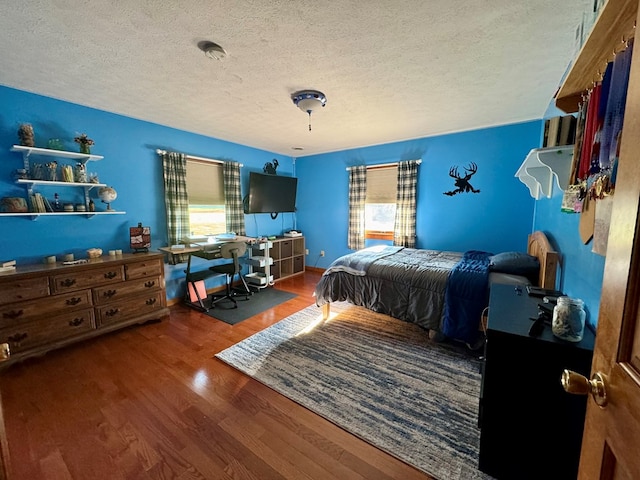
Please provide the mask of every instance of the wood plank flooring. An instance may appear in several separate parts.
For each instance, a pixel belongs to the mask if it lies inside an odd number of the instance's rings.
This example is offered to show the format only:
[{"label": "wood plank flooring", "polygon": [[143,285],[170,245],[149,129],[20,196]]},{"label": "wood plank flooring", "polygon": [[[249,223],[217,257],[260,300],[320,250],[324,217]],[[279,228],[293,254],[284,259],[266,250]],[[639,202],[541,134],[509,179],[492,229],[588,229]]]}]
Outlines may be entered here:
[{"label": "wood plank flooring", "polygon": [[230,326],[182,305],[173,305],[169,319],[136,326],[13,365],[0,373],[0,384],[10,456],[9,478],[13,480],[65,479],[91,480],[146,479],[274,480],[279,479],[302,480],[434,480],[427,475],[375,448],[213,357],[219,351],[314,303],[312,292],[321,274],[307,271],[304,275],[278,282],[276,288],[296,293],[297,297],[234,326]]}]

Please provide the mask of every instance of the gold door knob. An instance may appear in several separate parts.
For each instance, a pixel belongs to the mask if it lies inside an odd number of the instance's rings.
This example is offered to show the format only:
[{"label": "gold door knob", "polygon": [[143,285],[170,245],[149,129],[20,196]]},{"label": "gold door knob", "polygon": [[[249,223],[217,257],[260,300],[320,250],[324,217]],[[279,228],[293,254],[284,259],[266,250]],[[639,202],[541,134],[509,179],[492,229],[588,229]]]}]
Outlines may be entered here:
[{"label": "gold door knob", "polygon": [[601,407],[605,407],[608,401],[605,384],[606,382],[606,376],[600,372],[594,373],[591,380],[580,374],[571,370],[565,369],[562,374],[561,381],[563,387],[565,391],[572,394],[585,395],[591,393],[596,403]]},{"label": "gold door knob", "polygon": [[4,361],[9,360],[11,354],[10,349],[10,347],[8,343],[0,343],[0,362]]}]

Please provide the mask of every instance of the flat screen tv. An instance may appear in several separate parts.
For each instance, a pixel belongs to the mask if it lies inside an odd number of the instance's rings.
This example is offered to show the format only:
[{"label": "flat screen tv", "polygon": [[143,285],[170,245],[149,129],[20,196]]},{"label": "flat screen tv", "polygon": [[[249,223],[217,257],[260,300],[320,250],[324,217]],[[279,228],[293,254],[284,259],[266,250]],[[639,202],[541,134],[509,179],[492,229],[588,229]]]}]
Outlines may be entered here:
[{"label": "flat screen tv", "polygon": [[291,177],[250,172],[248,203],[247,213],[270,213],[291,212],[295,212],[297,185],[297,178]]}]

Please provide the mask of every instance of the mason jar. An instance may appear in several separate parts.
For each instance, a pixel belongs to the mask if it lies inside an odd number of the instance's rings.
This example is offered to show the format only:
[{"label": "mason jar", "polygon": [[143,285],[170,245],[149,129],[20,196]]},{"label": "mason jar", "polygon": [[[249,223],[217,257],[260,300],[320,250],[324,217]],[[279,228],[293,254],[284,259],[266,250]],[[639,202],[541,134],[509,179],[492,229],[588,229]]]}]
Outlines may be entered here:
[{"label": "mason jar", "polygon": [[584,309],[584,303],[581,299],[564,296],[558,297],[556,306],[554,307],[552,325],[552,331],[555,336],[561,339],[572,342],[578,342],[582,340],[584,331],[586,317],[586,313]]}]

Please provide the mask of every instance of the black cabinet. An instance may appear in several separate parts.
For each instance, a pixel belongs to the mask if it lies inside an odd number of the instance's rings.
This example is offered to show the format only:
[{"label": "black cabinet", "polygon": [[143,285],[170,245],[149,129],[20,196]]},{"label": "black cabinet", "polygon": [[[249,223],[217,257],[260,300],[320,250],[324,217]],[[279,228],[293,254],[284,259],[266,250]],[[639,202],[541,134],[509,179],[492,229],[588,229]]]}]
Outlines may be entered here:
[{"label": "black cabinet", "polygon": [[525,288],[508,285],[493,285],[491,291],[485,357],[483,368],[479,416],[480,434],[479,469],[499,480],[510,479],[576,479],[587,397],[569,394],[564,391],[560,382],[562,371],[567,368],[589,376],[594,342],[594,334],[586,327],[583,340],[578,343],[565,342],[553,336],[550,326],[546,326],[540,337],[529,337],[528,332],[532,322],[529,317],[537,317],[539,298],[528,296]]}]

